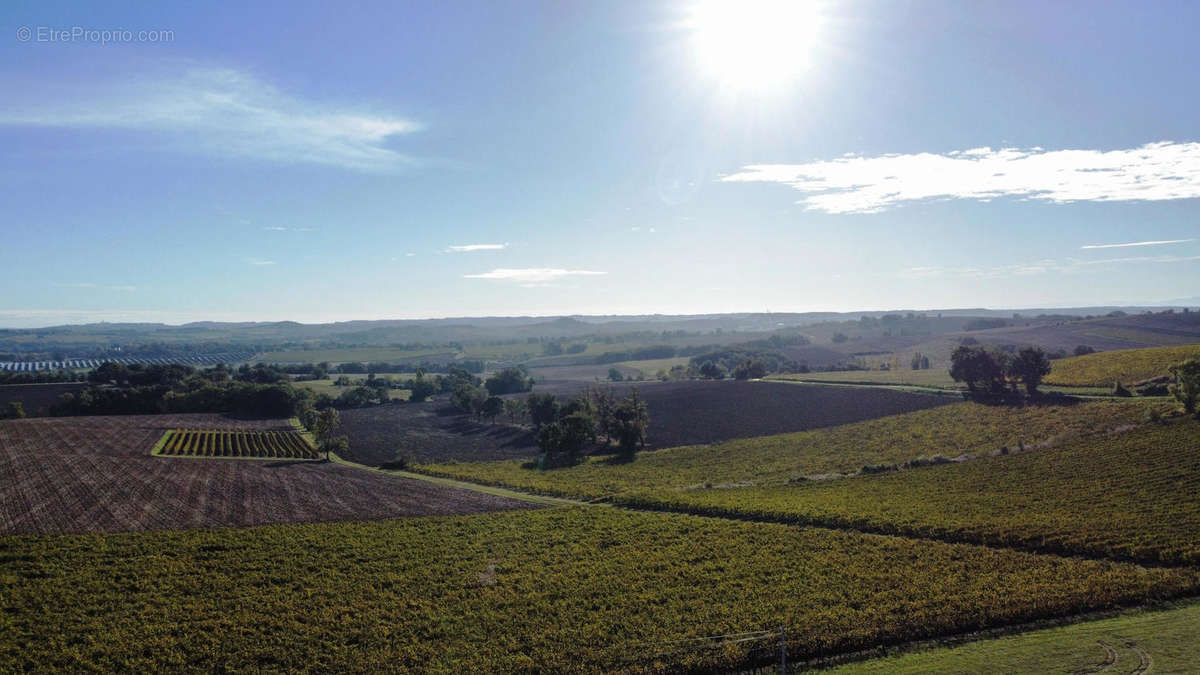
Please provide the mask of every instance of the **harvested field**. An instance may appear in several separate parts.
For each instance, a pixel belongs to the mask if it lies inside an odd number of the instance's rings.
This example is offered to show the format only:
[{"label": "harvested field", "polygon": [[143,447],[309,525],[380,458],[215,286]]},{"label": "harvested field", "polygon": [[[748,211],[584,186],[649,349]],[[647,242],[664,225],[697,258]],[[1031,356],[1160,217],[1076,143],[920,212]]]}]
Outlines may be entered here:
[{"label": "harvested field", "polygon": [[[639,393],[646,401],[650,417],[647,446],[657,448],[714,443],[732,439],[764,436],[840,425],[954,403],[954,398],[889,390],[724,380],[638,384]],[[625,395],[631,386],[614,386],[614,391]]]},{"label": "harvested field", "polygon": [[[647,446],[657,448],[713,443],[735,438],[754,437],[825,427],[935,407],[955,402],[953,398],[886,390],[735,381],[638,382],[612,384],[613,393],[624,396],[635,386],[648,405],[650,417]],[[446,411],[444,401],[412,405],[393,405],[342,411],[342,430],[350,441],[349,459],[374,466],[402,456],[416,463],[471,462],[532,457],[538,452],[530,430],[503,424],[490,425],[475,422],[471,416]],[[533,391],[567,397],[578,394],[588,385],[580,382],[566,382],[551,386],[537,385]]]},{"label": "harvested field", "polygon": [[336,464],[305,462],[246,462],[190,461],[149,456],[150,450],[166,428],[180,425],[181,418],[201,418],[209,428],[222,422],[234,429],[290,428],[286,420],[238,421],[211,415],[169,415],[64,418],[0,422],[0,533],[59,533],[190,528],[320,521],[336,521],[469,513],[491,510],[532,507],[531,503],[390,476]]},{"label": "harvested field", "polygon": [[528,457],[537,452],[532,433],[527,429],[501,424],[484,424],[476,422],[471,416],[450,411],[444,401],[415,404],[402,404],[345,410],[341,412],[342,427],[338,430],[348,438],[350,445],[346,458],[368,465],[378,465],[402,457],[419,462],[474,461]]}]

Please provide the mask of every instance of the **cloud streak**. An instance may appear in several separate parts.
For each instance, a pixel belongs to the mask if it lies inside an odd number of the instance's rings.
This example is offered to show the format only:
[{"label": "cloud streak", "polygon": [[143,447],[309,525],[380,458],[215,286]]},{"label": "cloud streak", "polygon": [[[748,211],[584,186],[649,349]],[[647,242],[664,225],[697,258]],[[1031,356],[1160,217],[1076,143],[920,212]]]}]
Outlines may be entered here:
[{"label": "cloud streak", "polygon": [[1106,151],[1083,149],[1049,151],[1044,149],[982,148],[946,153],[893,154],[871,157],[851,154],[832,160],[795,164],[765,164],[744,166],[741,171],[721,178],[722,182],[761,182],[785,184],[807,195],[797,202],[809,210],[835,214],[876,213],[915,201],[965,199],[983,201],[1006,197],[1061,204],[1084,201],[1151,201],[1200,198],[1200,143],[1157,142],[1130,149]]},{"label": "cloud streak", "polygon": [[507,242],[502,244],[471,244],[465,245],[447,246],[446,252],[456,253],[461,252],[471,252],[489,250],[501,250],[506,249],[509,245]]},{"label": "cloud streak", "polygon": [[464,275],[465,278],[486,279],[509,281],[525,284],[549,282],[572,276],[593,276],[606,274],[607,272],[582,270],[572,270],[553,268],[495,268],[491,272]]},{"label": "cloud streak", "polygon": [[1200,261],[1200,256],[1183,256],[1164,255],[1160,256],[1138,256],[1092,260],[1082,260],[1071,258],[1062,261],[1048,259],[1030,263],[992,266],[935,267],[931,266],[906,268],[900,272],[899,277],[911,279],[927,279],[943,277],[987,279],[1020,276],[1027,276],[1051,273],[1067,273],[1091,266],[1117,264],[1163,264]]},{"label": "cloud streak", "polygon": [[319,164],[359,170],[386,170],[413,162],[386,145],[393,137],[420,131],[420,124],[397,116],[354,112],[291,96],[252,76],[233,69],[195,68],[171,77],[140,79],[83,90],[73,98],[62,100],[59,94],[15,96],[0,106],[0,126],[119,129],[142,131],[165,137],[169,145],[193,152],[287,163]]},{"label": "cloud streak", "polygon": [[1193,239],[1163,240],[1147,241],[1124,243],[1087,245],[1081,246],[1081,249],[1099,249],[1118,248],[1147,246],[1164,245],[1184,243],[1195,241],[1194,237]]}]

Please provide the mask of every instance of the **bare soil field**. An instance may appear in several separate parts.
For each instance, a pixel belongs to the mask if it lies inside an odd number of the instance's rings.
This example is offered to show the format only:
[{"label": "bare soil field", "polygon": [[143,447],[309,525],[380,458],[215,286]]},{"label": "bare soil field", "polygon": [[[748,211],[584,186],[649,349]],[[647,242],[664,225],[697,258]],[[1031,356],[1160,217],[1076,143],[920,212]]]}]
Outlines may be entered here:
[{"label": "bare soil field", "polygon": [[531,508],[531,503],[376,473],[337,464],[304,462],[247,462],[207,459],[151,457],[149,451],[166,428],[190,425],[179,418],[201,418],[205,428],[289,428],[286,420],[239,421],[212,415],[167,415],[62,418],[0,422],[0,534],[96,532],[238,526],[300,522],[362,520],[400,517],[473,513],[500,509]]},{"label": "bare soil field", "polygon": [[341,411],[342,428],[338,430],[348,438],[350,445],[345,457],[353,461],[374,466],[402,457],[415,462],[480,461],[526,457],[536,454],[537,449],[530,430],[504,424],[477,423],[472,416],[453,412],[443,399],[419,404],[398,404]]},{"label": "bare soil field", "polygon": [[[647,404],[650,417],[647,446],[657,448],[713,443],[731,439],[770,435],[838,425],[953,403],[958,399],[890,390],[727,380],[707,381],[612,383],[612,392],[624,396],[635,386]],[[442,401],[411,405],[394,405],[342,411],[343,431],[350,441],[349,460],[377,466],[401,456],[414,463],[472,462],[530,457],[539,453],[531,431],[506,424],[476,423],[471,416],[449,412]],[[560,381],[536,386],[534,392],[555,394],[561,398],[577,395],[589,385],[582,381]]]}]

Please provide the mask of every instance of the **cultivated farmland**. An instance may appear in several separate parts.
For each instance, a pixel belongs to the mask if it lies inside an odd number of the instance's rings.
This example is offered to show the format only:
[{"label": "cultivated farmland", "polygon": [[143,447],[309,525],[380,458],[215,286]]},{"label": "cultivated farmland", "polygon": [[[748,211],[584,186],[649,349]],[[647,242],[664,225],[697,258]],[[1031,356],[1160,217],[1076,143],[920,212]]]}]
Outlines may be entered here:
[{"label": "cultivated farmland", "polygon": [[[1141,422],[1148,409],[1167,411],[1170,405],[1140,401],[1100,401],[1076,404],[1013,407],[961,402],[926,410],[811,431],[734,440],[710,446],[692,446],[640,453],[632,463],[616,463],[600,457],[576,466],[546,471],[533,470],[520,461],[426,465],[416,470],[432,474],[565,496],[601,497],[624,492],[729,485],[778,485],[806,477],[857,472],[865,465],[892,464],[939,455],[949,458],[995,453],[1002,448],[1037,447],[1063,443],[1069,439],[1124,429]],[[876,390],[759,384],[771,390],[823,391],[831,388],[852,394]]]},{"label": "cultivated farmland", "polygon": [[264,431],[250,431],[172,430],[167,432],[155,454],[174,457],[252,458],[257,459],[316,459],[318,455],[311,445],[300,432]]},{"label": "cultivated farmland", "polygon": [[1051,372],[1045,379],[1046,383],[1067,386],[1083,386],[1106,387],[1118,382],[1128,385],[1144,380],[1168,374],[1170,366],[1190,358],[1200,357],[1200,344],[1186,346],[1164,347],[1103,352],[1053,361]]},{"label": "cultivated farmland", "polygon": [[275,462],[195,461],[150,456],[151,449],[165,431],[162,426],[201,421],[206,428],[222,425],[243,433],[266,429],[291,429],[287,420],[237,421],[213,415],[166,415],[62,418],[9,421],[0,424],[0,533],[57,533],[239,526],[273,523],[367,519],[475,512],[496,509],[529,508],[531,503],[331,464],[283,460]]},{"label": "cultivated farmland", "polygon": [[789,655],[802,658],[992,627],[1195,592],[1200,576],[1194,569],[1156,569],[922,541],[667,514],[634,513],[592,506],[465,517],[78,537],[10,537],[0,543],[6,564],[0,579],[0,607],[7,638],[0,641],[0,670],[268,670],[478,672],[673,672],[778,662],[778,627],[786,626]]},{"label": "cultivated farmland", "polygon": [[617,501],[631,505],[713,515],[753,518],[1030,549],[1054,553],[1078,554],[1159,564],[1200,565],[1200,424],[1187,418],[1164,424],[1150,424],[1132,431],[1083,439],[1058,447],[1005,456],[993,456],[967,462],[828,482],[808,482],[786,487],[687,490],[617,497]]}]

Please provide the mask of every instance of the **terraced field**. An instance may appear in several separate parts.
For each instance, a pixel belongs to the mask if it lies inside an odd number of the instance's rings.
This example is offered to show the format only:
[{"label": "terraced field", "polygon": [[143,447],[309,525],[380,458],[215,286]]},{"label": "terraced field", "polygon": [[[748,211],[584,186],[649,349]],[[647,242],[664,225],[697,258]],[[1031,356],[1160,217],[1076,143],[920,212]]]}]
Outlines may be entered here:
[{"label": "terraced field", "polygon": [[1085,555],[1158,564],[1200,565],[1200,424],[1183,417],[1163,425],[1149,425],[1120,434],[1077,440],[1064,446],[1014,455],[988,457],[964,463],[826,482],[813,482],[785,487],[659,491],[618,497],[616,501],[627,505],[724,516],[759,518],[774,521],[851,528],[858,530]]},{"label": "terraced field", "polygon": [[[729,441],[709,446],[689,446],[639,454],[633,463],[615,464],[601,457],[573,467],[544,471],[529,469],[525,460],[448,464],[425,464],[415,469],[425,473],[564,496],[600,497],[633,491],[664,490],[710,485],[780,485],[805,476],[857,472],[865,465],[890,464],[939,455],[949,458],[967,455],[989,454],[1005,447],[1053,445],[1074,438],[1125,428],[1140,423],[1150,406],[1166,412],[1168,404],[1139,401],[1100,401],[1068,405],[1029,406],[1018,408],[961,402],[932,409],[810,431]],[[752,383],[748,386],[809,389],[835,389],[831,387]],[[805,412],[814,417],[818,409]]]},{"label": "terraced field", "polygon": [[667,514],[634,513],[591,506],[476,516],[156,533],[0,539],[0,614],[5,629],[0,644],[0,670],[258,670],[496,672],[674,672],[686,669],[722,669],[776,662],[778,628],[786,625],[788,654],[800,658],[986,628],[1195,592],[1200,586],[1200,572],[1186,569],[1156,569],[922,541]]},{"label": "terraced field", "polygon": [[203,457],[237,459],[317,459],[318,454],[306,438],[299,432],[267,431],[224,431],[179,429],[168,431],[156,447],[154,454],[169,457]]},{"label": "terraced field", "polygon": [[1200,345],[1178,346],[1102,352],[1052,361],[1052,370],[1045,380],[1047,384],[1067,386],[1111,386],[1115,380],[1127,385],[1147,379],[1168,374],[1171,365],[1200,355]]}]

